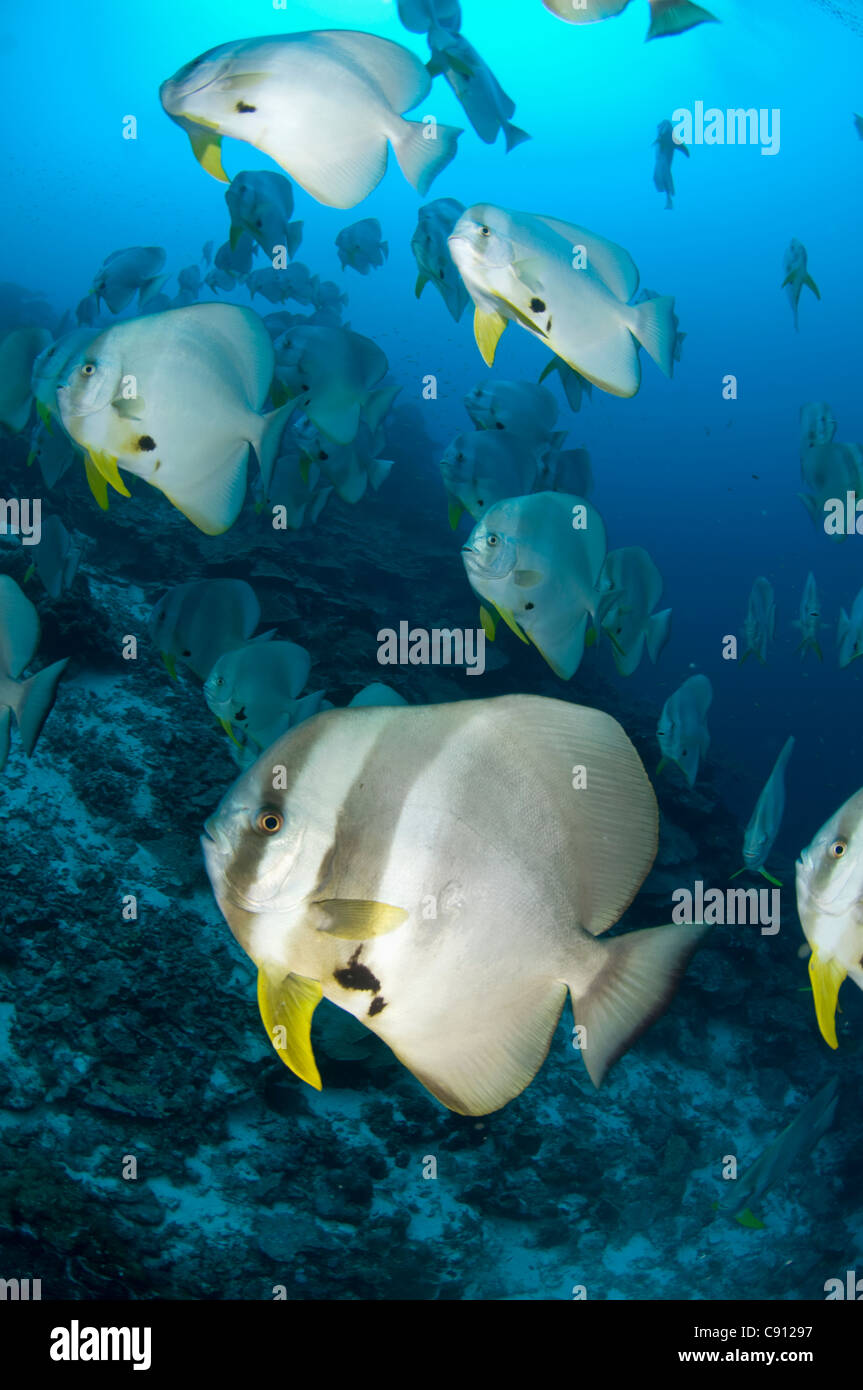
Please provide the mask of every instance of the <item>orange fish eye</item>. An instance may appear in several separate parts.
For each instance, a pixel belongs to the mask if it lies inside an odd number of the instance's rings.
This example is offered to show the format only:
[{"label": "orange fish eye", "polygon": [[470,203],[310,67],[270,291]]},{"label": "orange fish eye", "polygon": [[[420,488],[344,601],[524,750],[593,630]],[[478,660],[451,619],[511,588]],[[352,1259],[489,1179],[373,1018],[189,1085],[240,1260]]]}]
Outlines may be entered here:
[{"label": "orange fish eye", "polygon": [[843,857],[847,848],[847,842],[843,840],[836,840],[830,847],[830,855],[836,859]]},{"label": "orange fish eye", "polygon": [[282,827],[284,823],[284,818],[280,812],[270,808],[267,808],[260,811],[256,818],[255,824],[257,829],[261,832],[267,835],[272,835],[278,832]]}]

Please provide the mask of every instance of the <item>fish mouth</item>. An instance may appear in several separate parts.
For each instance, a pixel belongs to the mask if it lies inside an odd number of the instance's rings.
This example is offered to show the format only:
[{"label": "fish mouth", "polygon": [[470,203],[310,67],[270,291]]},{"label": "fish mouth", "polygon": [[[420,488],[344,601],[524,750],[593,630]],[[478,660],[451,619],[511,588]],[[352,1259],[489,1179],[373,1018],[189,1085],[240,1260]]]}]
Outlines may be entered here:
[{"label": "fish mouth", "polygon": [[227,871],[231,848],[226,836],[213,822],[211,817],[206,823],[200,841],[207,874],[216,900],[223,914],[227,917],[226,907],[234,907],[252,915],[260,913],[266,905],[248,897],[232,882]]}]

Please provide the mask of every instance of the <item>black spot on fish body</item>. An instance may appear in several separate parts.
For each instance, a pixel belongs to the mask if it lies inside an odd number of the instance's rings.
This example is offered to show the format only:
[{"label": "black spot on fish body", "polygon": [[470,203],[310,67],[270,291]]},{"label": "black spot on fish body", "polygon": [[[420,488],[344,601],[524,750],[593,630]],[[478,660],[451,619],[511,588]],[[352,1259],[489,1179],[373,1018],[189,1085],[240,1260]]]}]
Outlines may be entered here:
[{"label": "black spot on fish body", "polygon": [[535,606],[533,602],[529,602],[525,604],[525,611],[529,611],[533,610]]},{"label": "black spot on fish body", "polygon": [[530,302],[530,308],[535,313],[543,313],[546,309],[546,304],[540,297],[533,297]]},{"label": "black spot on fish body", "polygon": [[147,452],[155,450],[157,445],[150,435],[142,435],[137,442],[137,446],[138,450]]},{"label": "black spot on fish body", "polygon": [[191,651],[187,649],[182,651],[181,655],[185,658],[189,658],[191,655]]},{"label": "black spot on fish body", "polygon": [[552,318],[553,317],[549,316],[546,327],[546,334],[550,333],[552,328]]},{"label": "black spot on fish body", "polygon": [[256,112],[257,108],[255,106],[249,105],[240,100],[235,108],[238,113],[251,113]]},{"label": "black spot on fish body", "polygon": [[504,424],[500,422],[496,422],[495,427],[496,428],[500,430],[506,429]]},{"label": "black spot on fish body", "polygon": [[381,995],[376,995],[372,1001],[368,1011],[368,1016],[373,1017],[382,1011],[386,1006],[386,1002]]},{"label": "black spot on fish body", "polygon": [[359,962],[359,958],[362,947],[361,944],[350,958],[348,965],[334,972],[334,979],[344,988],[349,990],[370,991],[376,994],[380,991],[380,983],[371,970]]},{"label": "black spot on fish body", "polygon": [[248,717],[244,706],[238,710],[234,716],[234,722],[240,723],[246,721]]}]

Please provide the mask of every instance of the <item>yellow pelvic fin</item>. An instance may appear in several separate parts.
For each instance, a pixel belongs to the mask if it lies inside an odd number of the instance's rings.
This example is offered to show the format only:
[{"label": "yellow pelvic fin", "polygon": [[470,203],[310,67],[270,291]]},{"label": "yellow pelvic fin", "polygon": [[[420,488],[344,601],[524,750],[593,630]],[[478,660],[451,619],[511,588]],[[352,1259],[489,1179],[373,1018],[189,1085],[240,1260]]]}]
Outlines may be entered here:
[{"label": "yellow pelvic fin", "polygon": [[242,747],[234,733],[232,725],[229,721],[223,718],[219,718],[218,722],[231,741],[238,747]]},{"label": "yellow pelvic fin", "polygon": [[529,644],[529,640],[525,635],[517,623],[511,610],[495,605],[500,615],[508,626],[519,639],[526,644]]},{"label": "yellow pelvic fin", "polygon": [[448,504],[448,517],[450,528],[455,530],[465,509],[460,501],[454,498],[450,498]]},{"label": "yellow pelvic fin", "polygon": [[36,411],[39,418],[45,426],[48,433],[53,435],[52,420],[51,413],[45,404],[41,401],[36,401]]},{"label": "yellow pelvic fin", "polygon": [[106,481],[96,468],[88,454],[84,459],[87,481],[91,491],[100,509],[104,511],[108,511],[108,493]]},{"label": "yellow pelvic fin", "polygon": [[764,1229],[764,1223],[747,1207],[735,1216],[735,1220],[741,1225],[749,1229]]},{"label": "yellow pelvic fin", "polygon": [[310,456],[306,454],[302,454],[299,461],[298,470],[300,477],[305,486],[308,487],[309,483],[311,461]]},{"label": "yellow pelvic fin", "polygon": [[258,975],[258,1002],[262,1020],[271,1042],[285,1064],[303,1081],[320,1091],[322,1086],[311,1043],[311,1025],[314,1012],[323,995],[320,982],[289,973],[279,984],[274,984],[262,967]]},{"label": "yellow pelvic fin", "polygon": [[177,675],[174,655],[162,650],[161,655],[165,666],[171,679],[177,681]]},{"label": "yellow pelvic fin", "polygon": [[131,494],[121,479],[116,458],[104,452],[95,450],[88,450],[90,460],[97,471],[114,490],[126,497],[131,497]]},{"label": "yellow pelvic fin", "polygon": [[27,584],[35,572],[36,568],[35,563],[31,563],[28,567],[23,577],[22,584]]},{"label": "yellow pelvic fin", "polygon": [[28,468],[32,466],[35,461],[36,457],[35,451],[31,450],[28,454],[26,460],[26,465]]},{"label": "yellow pelvic fin", "polygon": [[274,379],[271,389],[271,398],[273,402],[274,408],[278,409],[288,401],[293,398],[291,393],[285,384],[278,379]]},{"label": "yellow pelvic fin", "polygon": [[341,940],[365,940],[388,934],[400,926],[410,916],[406,910],[387,904],[371,900],[321,900],[316,905],[326,920],[318,929]]},{"label": "yellow pelvic fin", "polygon": [[184,127],[189,137],[194,155],[203,168],[214,178],[225,183],[231,182],[222,167],[221,156],[222,136],[214,131],[193,122],[184,122]]},{"label": "yellow pelvic fin", "polygon": [[481,626],[488,640],[494,641],[496,632],[497,624],[493,615],[485,606],[481,606],[479,615]]},{"label": "yellow pelvic fin", "polygon": [[817,1020],[822,1035],[830,1047],[835,1050],[838,1046],[835,1024],[835,1015],[838,1005],[839,990],[847,974],[846,970],[833,958],[821,959],[817,948],[813,948],[809,961],[809,973],[812,984]]},{"label": "yellow pelvic fin", "polygon": [[493,364],[499,340],[507,325],[507,319],[495,311],[484,311],[476,307],[474,321],[474,328],[476,343],[486,363],[490,368]]},{"label": "yellow pelvic fin", "polygon": [[235,251],[238,243],[243,232],[242,226],[236,223],[232,223],[229,236],[229,243],[231,251]]}]

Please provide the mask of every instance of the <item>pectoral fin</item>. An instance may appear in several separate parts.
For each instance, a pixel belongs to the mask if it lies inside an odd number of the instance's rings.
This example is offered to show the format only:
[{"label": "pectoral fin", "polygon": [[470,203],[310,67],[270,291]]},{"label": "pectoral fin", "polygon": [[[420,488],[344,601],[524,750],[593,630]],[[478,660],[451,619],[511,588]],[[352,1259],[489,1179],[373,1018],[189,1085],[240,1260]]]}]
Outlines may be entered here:
[{"label": "pectoral fin", "polygon": [[512,268],[516,276],[525,287],[533,292],[543,290],[542,271],[542,263],[538,258],[532,259],[528,258],[514,262]]},{"label": "pectoral fin", "polygon": [[312,1017],[323,993],[320,983],[301,976],[289,974],[278,984],[274,984],[264,970],[260,968],[258,978],[258,1002],[262,1020],[269,1038],[282,1060],[299,1078],[319,1091],[323,1088],[315,1061],[311,1040],[311,1027]]},{"label": "pectoral fin", "polygon": [[316,905],[323,919],[317,929],[341,940],[366,940],[387,934],[401,926],[410,914],[404,909],[376,901],[336,899],[319,902]]},{"label": "pectoral fin", "polygon": [[487,365],[491,367],[494,362],[498,343],[507,325],[507,319],[495,311],[484,311],[477,307],[475,311],[474,322],[474,329],[477,345]]},{"label": "pectoral fin", "polygon": [[542,582],[543,576],[540,572],[534,570],[527,569],[516,571],[513,576],[513,581],[518,587],[525,588],[532,588]]},{"label": "pectoral fin", "polygon": [[833,1050],[838,1048],[835,1024],[835,1015],[838,1005],[839,990],[848,973],[838,962],[831,958],[821,959],[817,948],[813,948],[809,961],[809,974],[812,985],[817,1019],[820,1031],[825,1040]]}]

